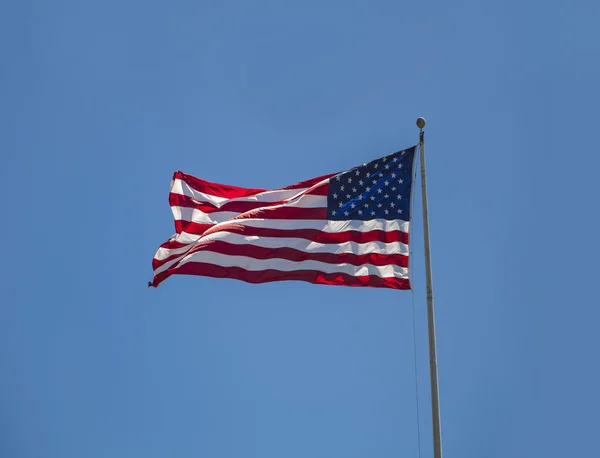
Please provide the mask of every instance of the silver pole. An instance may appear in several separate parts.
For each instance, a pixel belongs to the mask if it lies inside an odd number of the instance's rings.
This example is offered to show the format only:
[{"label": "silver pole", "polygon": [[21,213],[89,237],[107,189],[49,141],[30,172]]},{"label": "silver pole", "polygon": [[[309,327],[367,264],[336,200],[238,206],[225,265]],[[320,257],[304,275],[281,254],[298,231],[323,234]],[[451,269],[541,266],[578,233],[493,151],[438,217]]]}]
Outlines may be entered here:
[{"label": "silver pole", "polygon": [[430,373],[431,396],[432,402],[433,441],[434,449],[434,458],[442,458],[441,426],[440,421],[438,378],[436,348],[435,328],[431,262],[428,211],[427,189],[426,182],[426,169],[424,145],[424,134],[423,129],[426,123],[425,119],[421,117],[417,119],[417,125],[420,130],[420,152],[421,174],[422,202],[423,219],[426,280],[427,304],[429,345]]}]

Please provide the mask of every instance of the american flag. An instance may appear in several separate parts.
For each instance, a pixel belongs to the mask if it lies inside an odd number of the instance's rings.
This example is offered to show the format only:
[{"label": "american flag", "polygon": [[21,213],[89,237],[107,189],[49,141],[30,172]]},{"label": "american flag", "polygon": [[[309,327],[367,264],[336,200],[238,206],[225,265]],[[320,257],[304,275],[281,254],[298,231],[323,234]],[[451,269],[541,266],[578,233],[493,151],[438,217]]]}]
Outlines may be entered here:
[{"label": "american flag", "polygon": [[319,284],[410,289],[408,263],[409,248],[408,243],[415,146],[340,173],[327,175],[276,190],[250,189],[211,183],[180,172],[174,173],[169,199],[175,222],[176,234],[160,246],[153,259],[154,279],[148,284],[155,287],[171,275],[182,274],[235,279],[256,283],[286,280],[299,280]]}]

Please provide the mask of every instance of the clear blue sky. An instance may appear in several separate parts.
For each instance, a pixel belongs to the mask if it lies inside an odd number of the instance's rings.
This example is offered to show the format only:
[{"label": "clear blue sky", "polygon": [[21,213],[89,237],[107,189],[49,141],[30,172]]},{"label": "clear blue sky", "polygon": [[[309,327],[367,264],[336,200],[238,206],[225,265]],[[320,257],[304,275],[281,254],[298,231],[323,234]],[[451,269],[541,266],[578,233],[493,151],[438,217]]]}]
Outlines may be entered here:
[{"label": "clear blue sky", "polygon": [[[167,196],[172,172],[178,169],[208,180],[248,187],[278,187],[350,167],[417,143],[416,116],[427,117],[427,144],[443,434],[446,458],[558,458],[597,455],[600,370],[598,328],[598,157],[598,1],[557,2],[243,1],[24,1],[5,2],[0,11],[0,174],[2,261],[0,268],[0,452],[1,458],[192,457],[220,458],[417,457],[417,440],[411,292],[318,286],[293,281],[261,285],[197,277],[172,277],[157,289],[147,289],[154,250],[174,232]],[[417,210],[413,233],[418,378],[420,391],[422,457],[432,456],[421,218]]]}]

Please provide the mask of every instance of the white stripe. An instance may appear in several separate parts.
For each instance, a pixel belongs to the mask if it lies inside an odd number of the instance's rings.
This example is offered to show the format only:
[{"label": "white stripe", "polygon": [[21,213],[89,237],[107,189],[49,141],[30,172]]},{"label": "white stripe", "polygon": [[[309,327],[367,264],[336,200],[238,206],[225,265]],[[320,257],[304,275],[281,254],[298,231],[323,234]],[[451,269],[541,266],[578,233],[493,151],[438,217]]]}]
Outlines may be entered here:
[{"label": "white stripe", "polygon": [[188,222],[192,222],[206,224],[216,224],[227,221],[241,214],[237,212],[223,211],[217,211],[209,213],[205,213],[200,210],[187,207],[172,206],[171,208],[175,220],[182,220]]},{"label": "white stripe", "polygon": [[237,201],[258,202],[278,202],[290,199],[304,192],[310,188],[303,188],[287,190],[277,190],[267,191],[249,196],[244,197],[230,198],[214,196],[197,190],[181,179],[175,179],[172,184],[171,193],[187,196],[202,202],[208,202],[218,207],[227,202]]},{"label": "white stripe", "polygon": [[[177,263],[185,257],[185,255],[181,255],[183,256],[179,256],[176,258],[171,260],[160,266],[156,269],[154,270],[154,274],[155,276],[159,274],[168,269]],[[188,249],[190,248],[192,247],[188,247]]]},{"label": "white stripe", "polygon": [[[221,211],[215,211],[208,213],[189,207],[172,206],[173,217],[177,220],[207,224],[215,224],[226,221],[242,214],[241,212]],[[277,205],[270,208],[279,208],[289,206],[296,208],[323,208],[327,207],[327,196],[304,195],[289,203]],[[257,211],[260,207],[249,211]]]},{"label": "white stripe", "polygon": [[288,272],[300,270],[312,270],[322,272],[328,274],[342,273],[354,276],[363,276],[372,275],[384,278],[408,278],[408,269],[393,265],[381,266],[366,265],[356,266],[348,264],[332,264],[315,261],[306,261],[296,262],[276,258],[274,259],[260,260],[243,256],[234,256],[206,251],[201,251],[186,256],[183,261],[179,264],[178,268],[187,263],[195,262],[212,264],[223,267],[239,267],[249,271],[259,271],[271,269]]},{"label": "white stripe", "polygon": [[[161,261],[171,256],[179,254],[184,254],[196,245],[195,243],[191,243],[181,248],[174,248],[170,249],[159,247],[154,256],[154,259]],[[197,235],[196,238],[200,238]]]},{"label": "white stripe", "polygon": [[[218,240],[237,245],[247,244],[260,247],[276,249],[279,248],[290,248],[309,253],[326,253],[339,254],[348,253],[360,255],[365,254],[379,254],[386,255],[395,254],[408,255],[408,245],[398,242],[387,243],[381,242],[370,242],[364,243],[348,242],[329,244],[318,243],[305,239],[288,237],[290,238],[248,236],[224,231],[220,231],[201,238],[202,243],[210,241]],[[193,243],[185,247],[174,249],[159,248],[154,257],[158,260],[162,260],[174,255],[185,253],[197,244]]]}]

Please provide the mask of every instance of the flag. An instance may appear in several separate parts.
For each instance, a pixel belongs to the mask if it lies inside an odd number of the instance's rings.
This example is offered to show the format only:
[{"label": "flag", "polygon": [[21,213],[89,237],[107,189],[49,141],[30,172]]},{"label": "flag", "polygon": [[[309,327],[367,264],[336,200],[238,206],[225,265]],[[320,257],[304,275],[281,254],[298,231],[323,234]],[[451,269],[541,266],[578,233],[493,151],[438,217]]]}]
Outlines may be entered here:
[{"label": "flag", "polygon": [[171,186],[169,200],[175,221],[176,234],[160,246],[153,259],[154,279],[148,284],[155,287],[171,275],[182,274],[234,279],[257,283],[285,280],[297,280],[320,284],[410,289],[408,262],[409,258],[409,231],[415,146],[340,173],[327,175],[275,190],[241,188],[208,182],[180,172],[175,172]]}]

